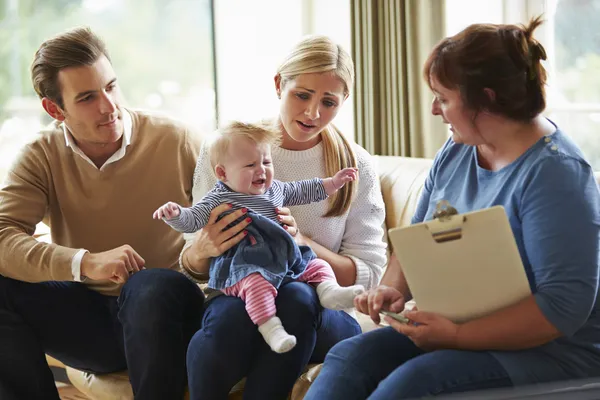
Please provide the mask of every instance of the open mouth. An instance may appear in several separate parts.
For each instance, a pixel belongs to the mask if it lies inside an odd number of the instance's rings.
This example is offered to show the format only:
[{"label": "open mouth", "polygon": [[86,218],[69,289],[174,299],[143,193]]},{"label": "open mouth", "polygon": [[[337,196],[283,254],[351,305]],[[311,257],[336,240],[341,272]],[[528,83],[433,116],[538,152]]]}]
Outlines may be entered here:
[{"label": "open mouth", "polygon": [[297,121],[298,125],[305,130],[309,130],[315,128],[316,126],[317,125],[308,124],[301,121]]},{"label": "open mouth", "polygon": [[254,180],[252,183],[253,185],[260,186],[264,185],[266,181],[266,179],[257,179],[259,180]]}]

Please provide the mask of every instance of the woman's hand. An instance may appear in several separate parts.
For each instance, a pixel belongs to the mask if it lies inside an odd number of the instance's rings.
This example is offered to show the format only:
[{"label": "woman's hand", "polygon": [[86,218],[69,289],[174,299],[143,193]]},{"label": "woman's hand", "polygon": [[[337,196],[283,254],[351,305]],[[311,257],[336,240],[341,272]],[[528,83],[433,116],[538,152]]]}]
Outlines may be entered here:
[{"label": "woman's hand", "polygon": [[296,223],[295,218],[291,214],[290,209],[285,207],[279,207],[275,209],[278,216],[278,220],[283,224],[283,228],[287,230],[294,239],[299,246],[305,245],[309,245],[306,237],[301,234]]},{"label": "woman's hand", "polygon": [[354,305],[359,312],[369,315],[376,324],[380,323],[380,315],[381,310],[386,310],[398,313],[404,311],[405,299],[401,292],[392,287],[381,285],[354,298]]},{"label": "woman's hand", "polygon": [[453,349],[457,348],[457,339],[460,326],[447,319],[439,314],[421,311],[411,311],[404,314],[412,322],[407,324],[398,321],[385,315],[384,320],[391,325],[394,329],[410,338],[418,347],[426,351],[442,349]]},{"label": "woman's hand", "polygon": [[208,222],[205,227],[198,231],[195,235],[192,244],[185,254],[191,268],[199,264],[206,259],[219,256],[240,242],[247,234],[246,228],[252,220],[249,217],[233,226],[227,229],[226,228],[229,224],[241,217],[247,213],[247,209],[243,208],[235,211],[227,215],[217,222],[217,218],[223,213],[231,209],[230,204],[222,204],[212,210]]}]

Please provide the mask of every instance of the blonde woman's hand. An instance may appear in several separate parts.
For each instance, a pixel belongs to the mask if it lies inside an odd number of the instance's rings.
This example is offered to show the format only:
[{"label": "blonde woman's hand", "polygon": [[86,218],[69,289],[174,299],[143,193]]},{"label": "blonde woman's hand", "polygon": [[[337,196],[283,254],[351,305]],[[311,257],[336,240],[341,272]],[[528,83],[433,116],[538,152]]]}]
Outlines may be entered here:
[{"label": "blonde woman's hand", "polygon": [[251,222],[251,218],[248,217],[230,228],[226,228],[229,224],[241,217],[247,213],[247,208],[237,210],[229,214],[218,221],[217,218],[223,213],[231,209],[230,204],[222,204],[212,210],[208,222],[205,227],[200,230],[195,234],[192,245],[187,251],[186,257],[195,265],[197,261],[219,256],[240,242],[247,234],[246,228]]},{"label": "blonde woman's hand", "polygon": [[301,234],[298,228],[295,218],[291,214],[290,209],[285,207],[279,207],[275,209],[278,216],[278,220],[283,224],[283,228],[292,236],[298,245],[308,245],[306,238]]},{"label": "blonde woman's hand", "polygon": [[380,313],[383,309],[397,313],[404,311],[405,299],[401,292],[392,287],[381,285],[355,297],[354,304],[357,310],[362,313],[370,316],[374,323],[379,324],[380,322]]}]

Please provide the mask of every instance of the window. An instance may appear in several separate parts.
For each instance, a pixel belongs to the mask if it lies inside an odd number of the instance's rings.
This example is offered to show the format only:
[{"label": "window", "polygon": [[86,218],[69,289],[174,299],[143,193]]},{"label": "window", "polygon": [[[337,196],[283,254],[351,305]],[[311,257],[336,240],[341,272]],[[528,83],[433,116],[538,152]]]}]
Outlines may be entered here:
[{"label": "window", "polygon": [[0,183],[3,181],[17,151],[26,143],[34,138],[38,129],[50,121],[32,87],[28,71],[35,52],[43,40],[74,26],[88,25],[105,40],[123,92],[128,104],[135,108],[155,109],[181,119],[204,132],[214,129],[216,117],[213,61],[212,16],[210,0],[83,0],[0,0],[0,104]]},{"label": "window", "polygon": [[445,0],[445,13],[446,35],[454,35],[473,23],[503,23],[503,0],[488,0],[484,1],[478,0]]},{"label": "window", "polygon": [[546,11],[545,15],[548,24],[547,35],[542,42],[548,50],[549,60],[548,117],[555,121],[562,129],[574,139],[583,151],[595,170],[600,169],[600,91],[600,43],[597,32],[600,25],[600,0],[546,0],[545,5]]},{"label": "window", "polygon": [[[325,34],[351,52],[350,13],[350,2],[346,0],[287,0],[283,2],[279,0],[217,0],[215,4],[215,42],[216,40],[219,123],[234,119],[251,120],[273,117],[277,116],[279,104],[276,94],[273,79],[279,64],[291,49],[305,34]],[[334,122],[347,137],[354,138],[352,97],[350,96],[344,104]]]}]

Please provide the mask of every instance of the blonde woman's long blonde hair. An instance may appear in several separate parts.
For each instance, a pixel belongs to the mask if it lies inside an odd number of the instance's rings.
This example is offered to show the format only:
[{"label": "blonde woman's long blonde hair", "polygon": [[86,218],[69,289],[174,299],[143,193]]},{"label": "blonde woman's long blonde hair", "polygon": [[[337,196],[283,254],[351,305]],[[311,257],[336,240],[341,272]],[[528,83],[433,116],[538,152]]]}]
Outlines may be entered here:
[{"label": "blonde woman's long blonde hair", "polygon": [[[350,55],[339,45],[326,36],[314,35],[306,37],[297,44],[278,68],[277,73],[281,78],[281,87],[302,74],[333,72],[344,84],[344,94],[348,96],[354,82],[354,66]],[[341,169],[348,167],[357,167],[356,157],[350,143],[336,126],[330,123],[321,133],[325,156],[326,168],[326,176],[332,176]],[[344,215],[348,210],[356,189],[357,181],[348,183],[329,199],[329,208],[324,216],[329,217]]]}]

